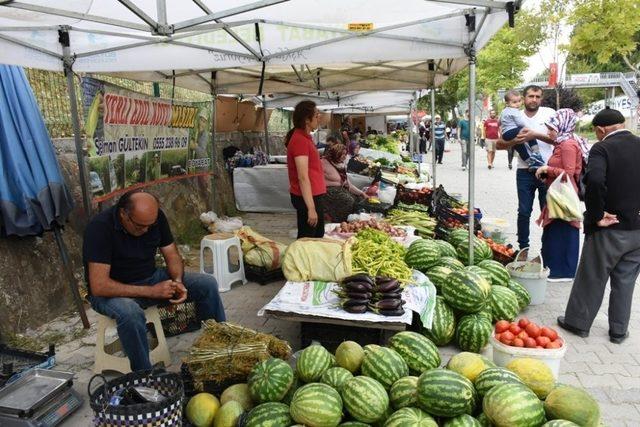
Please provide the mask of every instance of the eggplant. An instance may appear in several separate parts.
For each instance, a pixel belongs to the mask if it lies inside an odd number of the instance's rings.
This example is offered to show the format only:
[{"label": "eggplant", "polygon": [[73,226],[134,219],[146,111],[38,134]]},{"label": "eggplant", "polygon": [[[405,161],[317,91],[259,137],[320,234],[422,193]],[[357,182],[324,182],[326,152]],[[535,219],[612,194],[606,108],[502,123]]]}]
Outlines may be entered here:
[{"label": "eggplant", "polygon": [[364,299],[369,300],[372,298],[373,294],[370,292],[346,292],[346,297],[350,299]]},{"label": "eggplant", "polygon": [[348,292],[368,292],[373,290],[373,285],[367,282],[361,281],[358,282],[355,281],[351,282],[347,282],[342,285],[342,288],[346,290]]},{"label": "eggplant", "polygon": [[398,281],[395,279],[390,280],[392,281],[388,281],[377,285],[377,290],[381,293],[390,293],[400,289],[400,285]]},{"label": "eggplant", "polygon": [[373,310],[373,309],[382,310],[391,310],[396,309],[402,306],[402,299],[384,299],[378,301],[374,303],[369,303],[369,307]]},{"label": "eggplant", "polygon": [[400,316],[404,315],[405,311],[401,306],[400,308],[392,310],[379,310],[378,314],[380,314],[386,316]]},{"label": "eggplant", "polygon": [[366,305],[370,302],[369,301],[368,299],[344,299],[340,302],[343,307],[352,306],[362,305]]},{"label": "eggplant", "polygon": [[356,282],[368,282],[371,286],[375,285],[375,281],[369,276],[363,273],[359,273],[345,278],[341,280],[341,283]]},{"label": "eggplant", "polygon": [[398,291],[400,292],[381,293],[377,293],[375,294],[375,298],[379,300],[392,299],[401,299],[402,295],[402,292]]},{"label": "eggplant", "polygon": [[393,280],[395,280],[394,278],[383,276],[376,276],[375,279],[375,283],[378,284],[386,282]]},{"label": "eggplant", "polygon": [[359,305],[347,306],[343,307],[343,308],[346,312],[358,314],[365,313],[367,310],[367,306],[368,305],[364,304],[363,305]]}]

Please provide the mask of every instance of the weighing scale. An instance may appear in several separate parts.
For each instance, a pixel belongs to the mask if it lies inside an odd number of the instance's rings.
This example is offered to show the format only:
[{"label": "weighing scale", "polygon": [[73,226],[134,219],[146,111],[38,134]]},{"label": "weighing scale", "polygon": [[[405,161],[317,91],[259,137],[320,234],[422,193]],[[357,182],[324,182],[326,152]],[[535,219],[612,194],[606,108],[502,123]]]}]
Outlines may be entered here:
[{"label": "weighing scale", "polygon": [[59,425],[63,420],[80,407],[83,403],[83,399],[72,388],[72,373],[40,369],[34,369],[16,381],[0,389],[0,427],[51,427]]}]

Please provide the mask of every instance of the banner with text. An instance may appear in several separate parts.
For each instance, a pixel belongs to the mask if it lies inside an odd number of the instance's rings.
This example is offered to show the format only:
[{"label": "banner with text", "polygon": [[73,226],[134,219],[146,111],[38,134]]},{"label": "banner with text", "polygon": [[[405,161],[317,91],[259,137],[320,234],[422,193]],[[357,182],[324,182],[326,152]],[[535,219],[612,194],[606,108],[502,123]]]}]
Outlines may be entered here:
[{"label": "banner with text", "polygon": [[86,147],[89,157],[89,186],[94,199],[103,200],[130,187],[134,187],[211,172],[211,104],[206,102],[200,103],[179,102],[147,96],[118,87],[102,81],[87,77],[82,80],[85,120]]}]

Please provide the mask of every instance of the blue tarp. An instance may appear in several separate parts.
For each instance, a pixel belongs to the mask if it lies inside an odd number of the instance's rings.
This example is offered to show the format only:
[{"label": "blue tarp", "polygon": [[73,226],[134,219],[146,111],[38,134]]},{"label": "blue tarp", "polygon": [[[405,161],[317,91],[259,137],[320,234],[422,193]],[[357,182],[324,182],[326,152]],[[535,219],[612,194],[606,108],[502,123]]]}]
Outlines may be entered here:
[{"label": "blue tarp", "polygon": [[45,230],[49,230],[56,222],[62,226],[73,206],[73,200],[63,180],[53,146],[33,93],[23,69],[16,66],[0,65],[0,226],[2,234],[23,236],[40,234]]}]

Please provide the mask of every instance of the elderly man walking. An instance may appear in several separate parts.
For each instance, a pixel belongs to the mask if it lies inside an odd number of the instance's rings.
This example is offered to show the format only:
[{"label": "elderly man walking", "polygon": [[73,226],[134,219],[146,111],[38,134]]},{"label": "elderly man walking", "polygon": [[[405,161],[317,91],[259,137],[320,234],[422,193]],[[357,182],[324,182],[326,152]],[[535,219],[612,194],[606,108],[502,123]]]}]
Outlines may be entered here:
[{"label": "elderly man walking", "polygon": [[586,189],[585,194],[586,212],[584,222],[586,236],[579,265],[564,316],[560,316],[557,320],[560,327],[581,337],[587,337],[590,329],[602,302],[606,283],[610,280],[611,291],[609,300],[608,317],[610,341],[620,345],[628,336],[628,327],[635,282],[640,272],[640,170],[640,139],[624,128],[625,119],[619,111],[607,108],[596,114],[592,121],[599,143],[595,144],[590,151],[585,178]]}]

